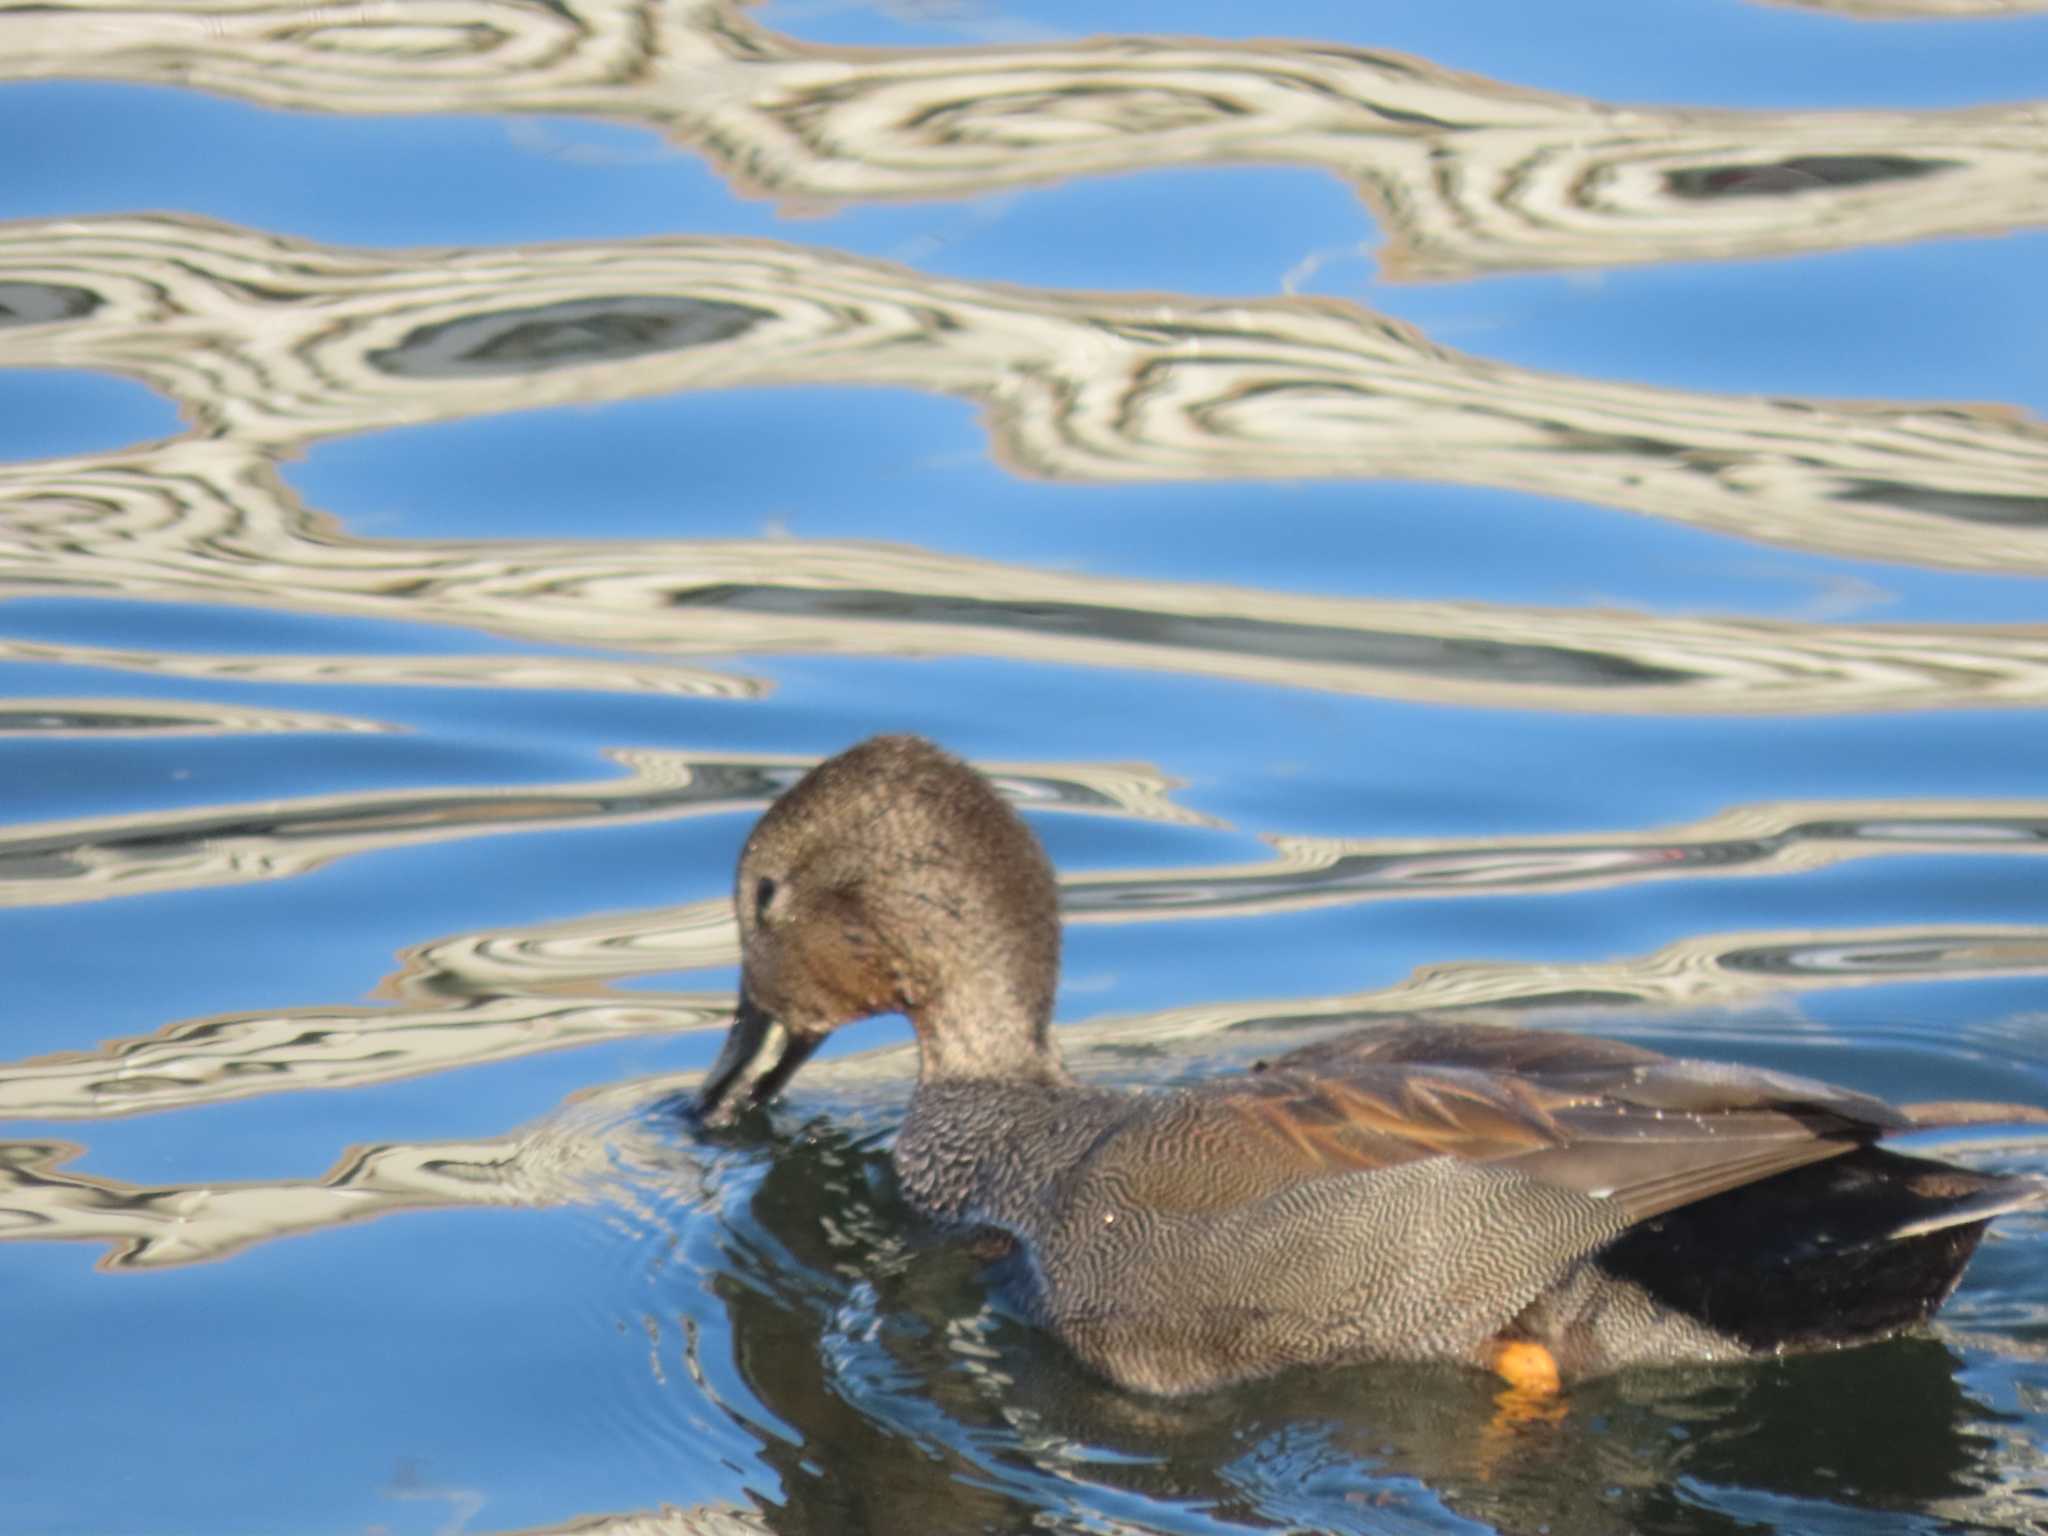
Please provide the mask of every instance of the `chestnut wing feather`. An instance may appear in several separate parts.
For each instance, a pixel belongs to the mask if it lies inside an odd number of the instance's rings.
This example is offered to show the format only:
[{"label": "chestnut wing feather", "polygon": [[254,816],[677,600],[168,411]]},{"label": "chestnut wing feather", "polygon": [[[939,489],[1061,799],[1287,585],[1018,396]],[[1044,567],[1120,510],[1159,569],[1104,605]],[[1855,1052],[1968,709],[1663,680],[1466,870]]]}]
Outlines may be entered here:
[{"label": "chestnut wing feather", "polygon": [[1366,1031],[1288,1055],[1254,1076],[1194,1091],[1197,1121],[1238,1160],[1234,1174],[1206,1192],[1180,1187],[1174,1204],[1247,1197],[1315,1178],[1376,1170],[1439,1155],[1512,1169],[1535,1179],[1613,1201],[1634,1221],[1845,1152],[1910,1122],[1879,1100],[1792,1075],[1672,1058],[1623,1044],[1567,1034],[1492,1027],[1407,1024]]}]

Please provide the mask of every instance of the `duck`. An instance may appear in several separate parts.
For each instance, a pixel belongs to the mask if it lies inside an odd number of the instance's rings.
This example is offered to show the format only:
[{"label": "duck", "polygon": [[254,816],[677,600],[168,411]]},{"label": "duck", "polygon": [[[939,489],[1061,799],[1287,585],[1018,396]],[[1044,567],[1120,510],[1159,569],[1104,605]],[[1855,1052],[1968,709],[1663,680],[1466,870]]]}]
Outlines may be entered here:
[{"label": "duck", "polygon": [[919,1075],[889,1156],[903,1197],[930,1222],[1002,1244],[1025,1314],[1099,1376],[1132,1393],[1179,1397],[1290,1369],[1393,1360],[1460,1362],[1539,1395],[1624,1367],[1757,1358],[1871,1342],[1923,1324],[1950,1295],[1993,1218],[2048,1205],[2048,1178],[1979,1172],[1879,1145],[1899,1132],[2004,1119],[2048,1120],[2048,1111],[2017,1105],[1905,1105],[1781,1071],[1669,1056],[1616,1039],[1488,1022],[1395,1017],[1189,1087],[1133,1091],[1080,1083],[1064,1066],[1051,1025],[1061,946],[1056,877],[1040,842],[986,777],[920,736],[882,734],[820,762],[770,805],[745,840],[734,877],[742,976],[732,1026],[689,1111],[703,1133],[723,1132],[777,1097],[832,1029],[880,1013],[906,1016],[917,1040]]}]

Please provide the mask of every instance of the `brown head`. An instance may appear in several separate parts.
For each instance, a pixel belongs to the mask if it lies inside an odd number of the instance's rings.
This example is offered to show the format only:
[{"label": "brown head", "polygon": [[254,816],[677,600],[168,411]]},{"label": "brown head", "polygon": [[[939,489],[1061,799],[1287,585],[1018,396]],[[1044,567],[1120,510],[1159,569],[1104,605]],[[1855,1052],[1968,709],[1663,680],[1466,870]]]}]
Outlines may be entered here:
[{"label": "brown head", "polygon": [[817,766],[769,808],[743,847],[734,888],[744,972],[733,1030],[696,1101],[697,1118],[715,1126],[776,1095],[833,1027],[876,1014],[902,1011],[918,1032],[923,1077],[1060,1077],[1049,1028],[1058,962],[1057,892],[1052,870],[1034,835],[971,767],[916,736],[880,736],[861,743]]}]

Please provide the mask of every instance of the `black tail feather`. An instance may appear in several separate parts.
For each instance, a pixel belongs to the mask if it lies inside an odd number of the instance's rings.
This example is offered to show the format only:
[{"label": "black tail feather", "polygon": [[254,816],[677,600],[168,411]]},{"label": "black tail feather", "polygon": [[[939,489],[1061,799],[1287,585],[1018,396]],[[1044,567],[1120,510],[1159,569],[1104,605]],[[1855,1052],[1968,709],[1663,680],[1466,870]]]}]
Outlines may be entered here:
[{"label": "black tail feather", "polygon": [[1631,1229],[1599,1255],[1602,1269],[1640,1285],[1659,1301],[1758,1351],[1795,1350],[1881,1337],[1927,1320],[1952,1292],[1993,1215],[2048,1203],[2048,1181],[1997,1177],[1866,1146],[1837,1158],[1811,1165],[1671,1211]]}]

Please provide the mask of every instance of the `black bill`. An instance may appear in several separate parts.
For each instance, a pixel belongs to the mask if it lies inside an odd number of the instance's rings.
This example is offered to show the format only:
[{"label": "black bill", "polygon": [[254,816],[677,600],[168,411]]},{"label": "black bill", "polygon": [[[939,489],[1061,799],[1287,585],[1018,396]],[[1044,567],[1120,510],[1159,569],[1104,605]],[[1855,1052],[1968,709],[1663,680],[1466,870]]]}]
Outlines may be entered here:
[{"label": "black bill", "polygon": [[823,1034],[794,1033],[763,1011],[743,994],[723,1047],[693,1105],[692,1114],[705,1127],[729,1126],[748,1108],[762,1105],[777,1095],[823,1040]]}]

